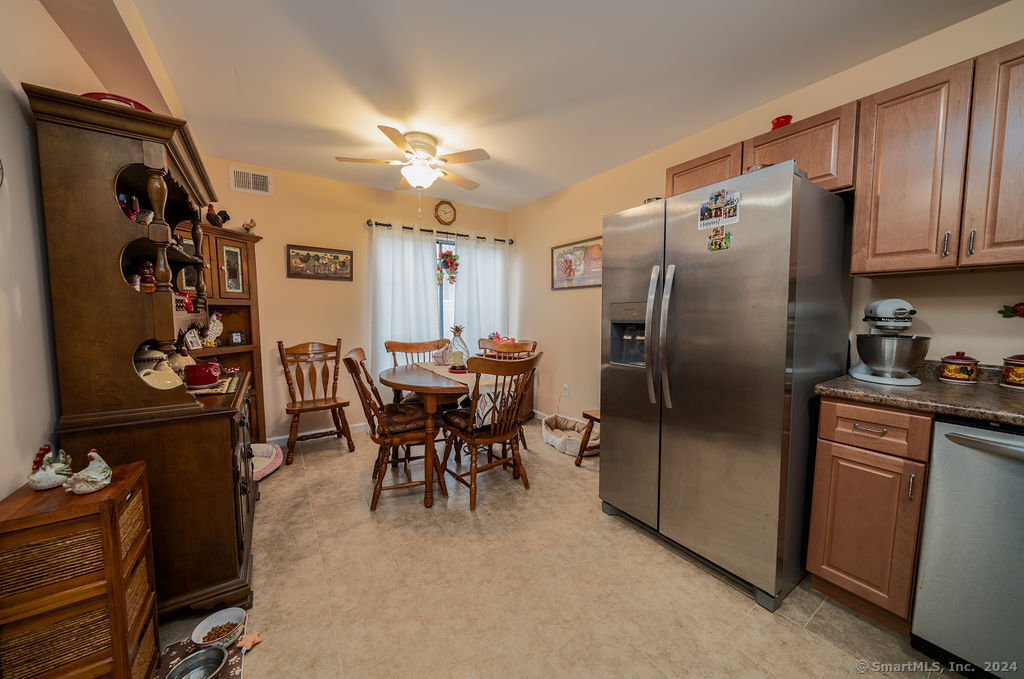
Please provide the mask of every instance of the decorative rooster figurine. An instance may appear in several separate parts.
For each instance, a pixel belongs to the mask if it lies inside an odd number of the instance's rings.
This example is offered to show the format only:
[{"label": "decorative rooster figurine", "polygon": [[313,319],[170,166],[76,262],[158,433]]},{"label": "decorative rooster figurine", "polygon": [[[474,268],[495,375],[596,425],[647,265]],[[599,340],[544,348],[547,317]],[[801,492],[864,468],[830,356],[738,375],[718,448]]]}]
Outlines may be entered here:
[{"label": "decorative rooster figurine", "polygon": [[230,220],[230,216],[225,210],[215,211],[212,203],[208,205],[206,216],[207,222],[214,226],[222,226]]},{"label": "decorative rooster figurine", "polygon": [[208,326],[202,340],[203,346],[212,347],[216,345],[216,340],[220,337],[224,330],[223,321],[223,317],[221,312],[215,312],[209,315]]},{"label": "decorative rooster figurine", "polygon": [[249,233],[255,229],[256,225],[255,219],[250,219],[249,221],[242,224],[242,228],[244,229],[246,233]]},{"label": "decorative rooster figurine", "polygon": [[65,491],[80,495],[97,491],[109,485],[112,477],[112,470],[99,455],[97,449],[91,449],[87,456],[88,464],[84,469],[74,474],[63,483]]},{"label": "decorative rooster figurine", "polygon": [[69,455],[61,449],[55,457],[49,444],[44,444],[39,449],[34,459],[31,472],[28,478],[28,486],[34,490],[45,490],[62,485],[66,479],[72,475]]}]

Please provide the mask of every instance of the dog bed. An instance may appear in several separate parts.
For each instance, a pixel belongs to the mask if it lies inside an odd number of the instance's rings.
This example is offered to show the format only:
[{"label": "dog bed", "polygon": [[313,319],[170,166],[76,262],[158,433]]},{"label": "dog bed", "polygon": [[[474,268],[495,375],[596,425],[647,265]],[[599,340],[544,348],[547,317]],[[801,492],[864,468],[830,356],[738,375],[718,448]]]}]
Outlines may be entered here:
[{"label": "dog bed", "polygon": [[[575,457],[578,453],[583,434],[587,424],[580,422],[556,414],[546,417],[543,421],[542,434],[544,442],[564,454]],[[590,456],[599,454],[597,447],[600,441],[600,426],[595,424],[587,447],[594,446],[592,450],[585,451],[583,456]]]},{"label": "dog bed", "polygon": [[253,479],[257,481],[264,479],[280,467],[283,460],[282,450],[278,445],[254,443],[252,444],[253,458]]}]

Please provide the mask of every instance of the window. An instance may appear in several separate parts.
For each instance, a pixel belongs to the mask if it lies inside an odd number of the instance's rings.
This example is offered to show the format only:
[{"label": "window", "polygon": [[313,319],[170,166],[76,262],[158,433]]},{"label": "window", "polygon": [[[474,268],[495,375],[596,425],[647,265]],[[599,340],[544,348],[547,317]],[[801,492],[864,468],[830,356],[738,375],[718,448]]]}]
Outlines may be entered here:
[{"label": "window", "polygon": [[[438,321],[439,325],[437,337],[448,337],[451,328],[455,323],[455,286],[445,277],[438,286],[438,300],[439,314]],[[450,249],[457,250],[455,241],[448,239],[437,239],[437,255],[439,256],[442,251]]]}]

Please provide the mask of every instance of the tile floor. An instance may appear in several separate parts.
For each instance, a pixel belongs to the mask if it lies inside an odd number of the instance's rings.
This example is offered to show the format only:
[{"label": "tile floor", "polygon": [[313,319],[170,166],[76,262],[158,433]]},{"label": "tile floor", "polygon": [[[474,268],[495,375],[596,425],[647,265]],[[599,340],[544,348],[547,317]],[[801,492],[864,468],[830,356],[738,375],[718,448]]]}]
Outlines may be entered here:
[{"label": "tile floor", "polygon": [[[422,507],[422,488],[383,493],[377,512],[369,512],[372,484],[369,471],[376,451],[365,433],[356,434],[357,451],[349,454],[332,439],[300,444],[294,464],[279,470],[263,482],[254,524],[255,596],[248,630],[260,632],[264,640],[245,660],[244,679],[368,677],[656,677],[857,677],[858,662],[900,664],[926,660],[901,638],[811,590],[805,580],[774,615],[755,605],[751,597],[624,519],[603,514],[598,495],[598,457],[586,458],[581,469],[542,442],[539,423],[532,421],[526,430],[530,448],[522,453],[531,484],[529,491],[501,469],[481,476],[476,513],[468,510],[468,490],[449,479],[449,500],[439,496],[432,509]],[[198,618],[183,618],[160,627],[164,646],[187,636]],[[927,671],[884,675],[928,677]]]}]

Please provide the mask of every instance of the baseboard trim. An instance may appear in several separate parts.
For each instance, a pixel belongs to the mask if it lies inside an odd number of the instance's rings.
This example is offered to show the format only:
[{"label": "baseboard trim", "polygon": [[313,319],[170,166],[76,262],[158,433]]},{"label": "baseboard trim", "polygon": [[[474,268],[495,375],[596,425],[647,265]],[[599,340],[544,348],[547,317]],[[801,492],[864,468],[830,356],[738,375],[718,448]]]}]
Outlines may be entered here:
[{"label": "baseboard trim", "polygon": [[[563,417],[568,420],[580,423],[586,424],[586,420],[562,414],[559,413],[559,416]],[[551,415],[542,412],[534,408],[534,416],[540,420],[544,419]]]},{"label": "baseboard trim", "polygon": [[[360,423],[350,424],[350,431],[353,433],[368,431],[369,429],[368,424],[364,422]],[[288,440],[287,434],[282,436],[276,436],[267,438],[267,443],[279,445],[286,444]],[[313,434],[317,434],[333,430],[333,428],[324,428],[316,430],[300,432],[300,435]]]}]

